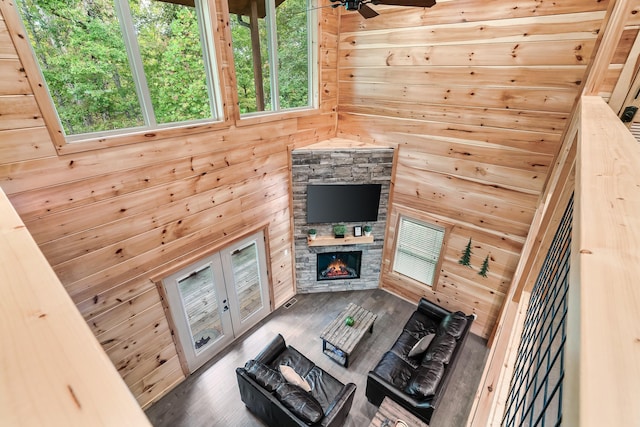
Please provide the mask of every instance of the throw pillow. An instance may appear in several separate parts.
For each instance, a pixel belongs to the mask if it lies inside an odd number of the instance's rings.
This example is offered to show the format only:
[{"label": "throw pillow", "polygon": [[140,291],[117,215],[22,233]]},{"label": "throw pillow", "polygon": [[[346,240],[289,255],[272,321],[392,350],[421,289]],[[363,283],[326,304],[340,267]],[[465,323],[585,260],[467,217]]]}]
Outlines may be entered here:
[{"label": "throw pillow", "polygon": [[434,334],[427,334],[422,338],[418,341],[416,343],[412,348],[408,354],[409,357],[415,357],[420,354],[426,351],[434,336]]},{"label": "throw pillow", "polygon": [[320,404],[311,394],[304,391],[299,387],[288,383],[283,383],[276,391],[276,395],[279,401],[295,415],[306,423],[311,425],[319,422],[324,415]]},{"label": "throw pillow", "polygon": [[264,387],[267,391],[272,392],[276,390],[279,385],[285,382],[283,375],[279,372],[263,364],[252,359],[245,364],[245,369],[248,375],[256,381],[260,386]]},{"label": "throw pillow", "polygon": [[308,382],[304,379],[297,373],[296,373],[294,369],[289,366],[285,365],[280,365],[279,367],[280,371],[286,380],[288,382],[301,388],[307,392],[311,391],[311,388]]}]

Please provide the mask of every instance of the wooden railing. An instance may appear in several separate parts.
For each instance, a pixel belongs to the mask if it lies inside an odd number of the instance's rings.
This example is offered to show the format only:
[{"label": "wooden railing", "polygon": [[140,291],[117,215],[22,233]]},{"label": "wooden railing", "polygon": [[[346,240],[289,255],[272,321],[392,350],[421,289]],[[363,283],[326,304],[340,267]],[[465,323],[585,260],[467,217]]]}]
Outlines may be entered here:
[{"label": "wooden railing", "polygon": [[640,426],[640,248],[640,145],[603,99],[596,95],[582,98],[580,136],[576,164],[576,200],[571,267],[571,276],[565,386],[565,398],[563,410],[565,425],[596,426]]},{"label": "wooden railing", "polygon": [[[640,426],[640,342],[640,218],[640,145],[602,98],[597,96],[586,96],[581,99],[576,155],[570,157],[565,169],[570,171],[575,157],[575,186],[571,174],[565,177],[565,184],[557,189],[557,213],[565,209],[567,199],[573,193],[575,198],[566,339],[564,358],[564,377],[562,395],[562,424],[566,426]],[[529,295],[528,285],[517,295],[512,295],[505,305],[468,425],[482,427],[500,425],[505,408]],[[540,235],[555,233],[556,213],[540,215],[548,217],[546,231],[539,230]],[[544,258],[545,252],[537,251],[529,255]],[[521,264],[535,262],[524,259]]]},{"label": "wooden railing", "polygon": [[0,426],[150,426],[148,420],[75,306],[23,223],[11,205],[4,192],[0,188]]}]

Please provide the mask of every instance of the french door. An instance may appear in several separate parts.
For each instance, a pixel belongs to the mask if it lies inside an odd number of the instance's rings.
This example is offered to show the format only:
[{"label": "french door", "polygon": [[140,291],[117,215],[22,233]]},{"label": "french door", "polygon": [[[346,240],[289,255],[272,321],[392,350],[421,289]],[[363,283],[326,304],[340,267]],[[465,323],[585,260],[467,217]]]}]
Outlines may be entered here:
[{"label": "french door", "polygon": [[264,239],[263,233],[259,232],[205,258],[162,280],[169,308],[183,356],[191,373],[201,366],[234,339],[262,319],[270,312],[270,308]]}]

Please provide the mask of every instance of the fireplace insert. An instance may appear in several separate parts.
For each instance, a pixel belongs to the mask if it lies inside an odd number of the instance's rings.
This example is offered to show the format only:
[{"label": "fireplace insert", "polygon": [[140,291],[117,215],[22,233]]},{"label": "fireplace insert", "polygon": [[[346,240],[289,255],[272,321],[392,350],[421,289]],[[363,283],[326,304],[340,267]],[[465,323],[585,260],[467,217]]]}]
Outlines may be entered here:
[{"label": "fireplace insert", "polygon": [[317,281],[325,280],[352,279],[360,278],[361,261],[362,251],[351,251],[347,252],[329,252],[317,254]]}]

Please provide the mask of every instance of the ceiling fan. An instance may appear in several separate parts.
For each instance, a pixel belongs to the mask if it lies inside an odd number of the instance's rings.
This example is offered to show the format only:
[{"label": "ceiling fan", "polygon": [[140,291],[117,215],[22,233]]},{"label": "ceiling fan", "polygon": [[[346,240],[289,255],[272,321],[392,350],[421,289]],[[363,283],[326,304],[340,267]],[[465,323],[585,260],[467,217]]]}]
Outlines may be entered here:
[{"label": "ceiling fan", "polygon": [[344,6],[346,10],[357,10],[365,19],[372,18],[379,15],[375,10],[368,6],[369,4],[376,5],[381,4],[399,6],[424,7],[429,8],[436,4],[436,0],[330,0],[333,8]]}]

